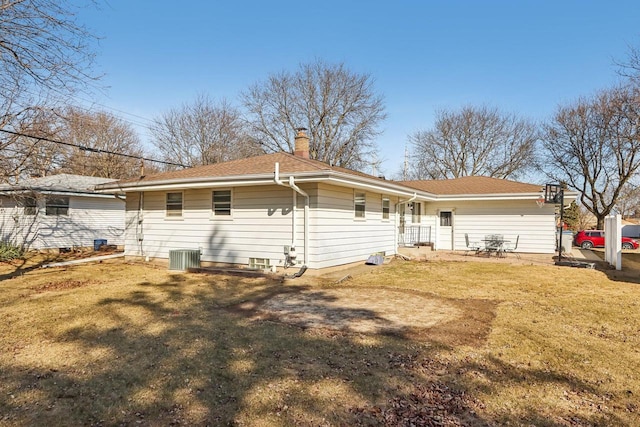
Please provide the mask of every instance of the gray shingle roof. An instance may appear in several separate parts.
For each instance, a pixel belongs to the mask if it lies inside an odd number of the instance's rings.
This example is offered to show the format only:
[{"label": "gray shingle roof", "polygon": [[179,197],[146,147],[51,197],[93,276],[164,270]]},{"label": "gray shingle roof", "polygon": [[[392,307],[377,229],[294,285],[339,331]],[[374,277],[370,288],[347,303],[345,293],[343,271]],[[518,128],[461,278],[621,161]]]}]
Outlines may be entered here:
[{"label": "gray shingle roof", "polygon": [[68,174],[59,174],[42,177],[26,179],[16,184],[4,184],[0,185],[0,191],[44,191],[56,193],[57,192],[64,193],[68,192],[83,193],[94,193],[94,189],[96,185],[116,181],[116,179]]}]

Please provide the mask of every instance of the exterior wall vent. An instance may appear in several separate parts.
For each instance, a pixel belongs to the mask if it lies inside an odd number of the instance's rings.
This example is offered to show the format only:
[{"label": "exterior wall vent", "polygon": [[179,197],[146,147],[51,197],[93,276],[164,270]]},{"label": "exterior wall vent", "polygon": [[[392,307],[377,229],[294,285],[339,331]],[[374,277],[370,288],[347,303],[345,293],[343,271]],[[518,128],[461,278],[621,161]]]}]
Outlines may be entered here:
[{"label": "exterior wall vent", "polygon": [[200,249],[178,249],[174,250],[169,250],[169,270],[176,270],[185,271],[191,268],[200,268]]}]

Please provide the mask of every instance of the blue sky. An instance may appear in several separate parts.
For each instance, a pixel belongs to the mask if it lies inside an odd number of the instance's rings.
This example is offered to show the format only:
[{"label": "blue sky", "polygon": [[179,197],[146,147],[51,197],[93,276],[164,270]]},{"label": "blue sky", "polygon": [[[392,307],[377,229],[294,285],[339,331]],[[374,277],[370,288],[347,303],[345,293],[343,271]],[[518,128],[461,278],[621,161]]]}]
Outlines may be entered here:
[{"label": "blue sky", "polygon": [[630,46],[640,46],[640,1],[456,1],[301,1],[151,1],[107,0],[98,10],[82,9],[79,19],[101,38],[97,48],[97,70],[106,74],[102,83],[109,88],[92,99],[113,113],[137,125],[144,141],[147,137],[140,126],[171,108],[193,101],[199,92],[236,103],[239,93],[274,72],[297,69],[298,65],[319,58],[329,62],[343,62],[354,72],[370,74],[375,80],[375,90],[384,96],[388,116],[378,141],[382,171],[389,176],[401,170],[408,133],[432,127],[435,110],[485,104],[541,122],[551,116],[559,105],[617,83],[615,60],[624,60]]}]

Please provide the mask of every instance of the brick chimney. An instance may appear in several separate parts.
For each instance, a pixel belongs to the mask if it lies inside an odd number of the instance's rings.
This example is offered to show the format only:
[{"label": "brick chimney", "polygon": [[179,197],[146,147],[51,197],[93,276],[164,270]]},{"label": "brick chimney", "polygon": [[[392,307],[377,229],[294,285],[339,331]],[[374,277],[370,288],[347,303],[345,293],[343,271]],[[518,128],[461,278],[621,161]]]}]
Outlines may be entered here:
[{"label": "brick chimney", "polygon": [[294,151],[294,155],[304,158],[309,159],[309,137],[305,134],[306,128],[297,128],[298,132],[294,139],[295,143]]}]

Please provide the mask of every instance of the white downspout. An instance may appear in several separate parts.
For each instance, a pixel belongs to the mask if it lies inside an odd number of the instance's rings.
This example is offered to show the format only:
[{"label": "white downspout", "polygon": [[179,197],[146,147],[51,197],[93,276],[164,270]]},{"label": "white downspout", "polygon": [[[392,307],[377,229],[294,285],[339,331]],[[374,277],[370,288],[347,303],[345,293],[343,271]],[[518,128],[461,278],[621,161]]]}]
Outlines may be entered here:
[{"label": "white downspout", "polygon": [[304,215],[304,252],[303,265],[307,266],[308,258],[308,244],[309,226],[308,228],[309,220],[309,195],[298,187],[295,183],[294,177],[290,175],[288,183],[283,182],[280,178],[280,173],[279,162],[275,162],[274,182],[279,185],[290,188],[294,191],[293,195],[292,214],[292,224],[293,228],[292,233],[292,246],[295,246],[296,225],[297,193],[305,196]]},{"label": "white downspout", "polygon": [[395,242],[394,246],[395,248],[395,252],[397,255],[399,250],[398,241],[398,235],[399,221],[398,208],[400,204],[409,203],[414,201],[417,197],[417,193],[414,192],[413,196],[410,198],[406,200],[399,200],[395,205],[395,221],[394,236]]},{"label": "white downspout", "polygon": [[138,251],[140,256],[144,256],[144,211],[145,207],[144,202],[144,191],[141,191],[139,197],[139,203],[137,217],[137,222],[135,230],[136,233],[135,238],[138,245]]},{"label": "white downspout", "polygon": [[294,191],[292,191],[292,238],[291,236],[292,247],[295,247],[296,236],[297,224],[297,194],[294,189]]},{"label": "white downspout", "polygon": [[[295,183],[293,176],[289,176],[289,186],[298,193],[305,197],[304,210],[304,229],[303,233],[304,237],[304,252],[303,265],[307,265],[308,260],[309,234],[309,195],[298,187]],[[294,195],[294,199],[297,199],[297,195]],[[295,211],[294,213],[294,219],[295,217]]]}]

